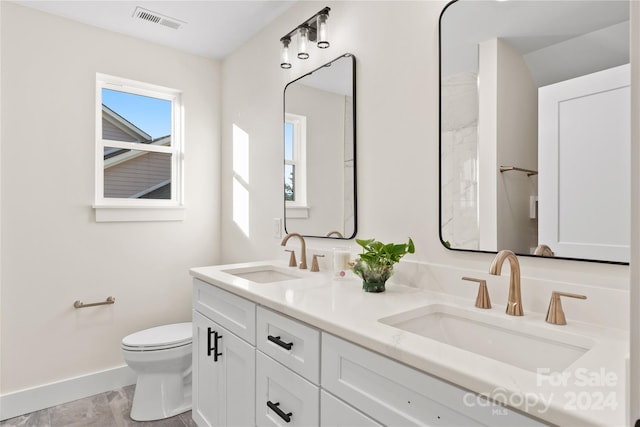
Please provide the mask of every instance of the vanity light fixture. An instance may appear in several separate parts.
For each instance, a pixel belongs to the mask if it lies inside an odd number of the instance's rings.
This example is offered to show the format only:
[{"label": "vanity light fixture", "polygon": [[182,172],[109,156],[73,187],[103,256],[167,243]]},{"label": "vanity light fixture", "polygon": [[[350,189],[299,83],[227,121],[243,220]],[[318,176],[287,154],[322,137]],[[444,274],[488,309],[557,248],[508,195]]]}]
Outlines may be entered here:
[{"label": "vanity light fixture", "polygon": [[281,68],[288,69],[292,67],[289,56],[289,46],[293,36],[298,36],[298,49],[297,58],[304,60],[309,58],[308,46],[310,42],[316,42],[318,47],[322,49],[328,48],[330,44],[327,38],[327,21],[330,9],[328,6],[321,10],[289,32],[279,40],[282,44],[281,59]]}]

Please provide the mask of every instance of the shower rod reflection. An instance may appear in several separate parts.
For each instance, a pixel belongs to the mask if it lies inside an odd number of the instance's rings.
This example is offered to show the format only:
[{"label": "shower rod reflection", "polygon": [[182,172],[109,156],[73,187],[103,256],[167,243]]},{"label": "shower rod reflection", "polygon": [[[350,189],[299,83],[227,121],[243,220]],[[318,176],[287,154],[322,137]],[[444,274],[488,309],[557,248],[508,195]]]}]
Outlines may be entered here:
[{"label": "shower rod reflection", "polygon": [[538,171],[511,166],[500,166],[500,172],[502,173],[508,171],[517,171],[526,172],[528,176],[537,175]]}]

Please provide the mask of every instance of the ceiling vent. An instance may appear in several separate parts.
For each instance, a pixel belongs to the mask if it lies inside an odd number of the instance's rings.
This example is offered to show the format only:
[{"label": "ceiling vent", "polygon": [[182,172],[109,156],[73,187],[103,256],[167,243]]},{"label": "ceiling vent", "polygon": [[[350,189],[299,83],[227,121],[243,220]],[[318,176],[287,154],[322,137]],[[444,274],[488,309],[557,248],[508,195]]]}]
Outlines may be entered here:
[{"label": "ceiling vent", "polygon": [[162,25],[176,30],[181,28],[185,23],[174,18],[168,17],[158,13],[137,6],[134,12],[133,17],[152,23]]}]

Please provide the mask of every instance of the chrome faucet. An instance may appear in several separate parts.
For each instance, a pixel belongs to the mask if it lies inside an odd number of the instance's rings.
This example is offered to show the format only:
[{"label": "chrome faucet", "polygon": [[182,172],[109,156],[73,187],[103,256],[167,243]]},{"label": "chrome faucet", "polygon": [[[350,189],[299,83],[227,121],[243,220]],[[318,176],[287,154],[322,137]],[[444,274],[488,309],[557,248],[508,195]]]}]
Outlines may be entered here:
[{"label": "chrome faucet", "polygon": [[501,273],[502,266],[505,260],[509,260],[510,268],[510,278],[508,300],[506,311],[507,315],[518,316],[523,316],[521,293],[521,279],[520,266],[516,256],[511,250],[501,250],[495,257],[490,267],[489,274],[496,275],[500,275]]},{"label": "chrome faucet", "polygon": [[301,269],[307,269],[306,252],[306,244],[304,239],[303,236],[298,233],[288,233],[283,239],[281,243],[281,246],[285,246],[290,237],[297,237],[300,239],[301,243],[301,261],[299,265],[300,270]]}]

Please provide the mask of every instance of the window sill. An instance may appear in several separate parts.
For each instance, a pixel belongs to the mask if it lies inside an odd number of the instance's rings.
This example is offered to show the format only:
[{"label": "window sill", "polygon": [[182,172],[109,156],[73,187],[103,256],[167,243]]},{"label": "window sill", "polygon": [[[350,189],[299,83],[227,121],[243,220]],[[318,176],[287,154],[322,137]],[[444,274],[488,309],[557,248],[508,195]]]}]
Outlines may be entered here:
[{"label": "window sill", "polygon": [[181,221],[185,219],[185,208],[182,206],[171,207],[143,206],[133,207],[135,206],[102,206],[94,205],[95,215],[96,222],[127,222],[150,221]]},{"label": "window sill", "polygon": [[301,219],[308,218],[309,216],[309,207],[305,206],[286,206],[286,217],[289,218],[297,218]]}]

